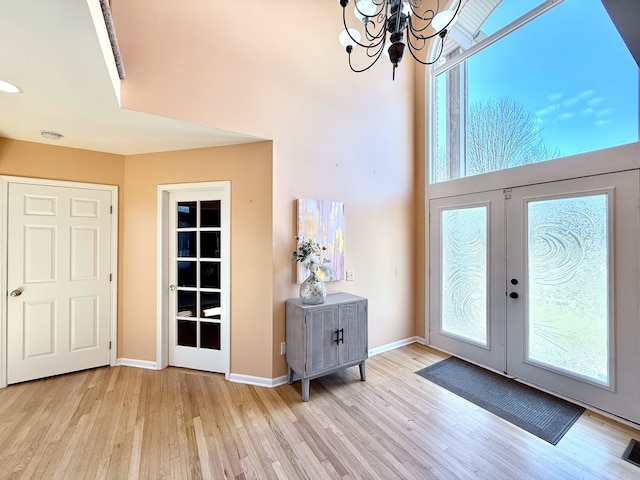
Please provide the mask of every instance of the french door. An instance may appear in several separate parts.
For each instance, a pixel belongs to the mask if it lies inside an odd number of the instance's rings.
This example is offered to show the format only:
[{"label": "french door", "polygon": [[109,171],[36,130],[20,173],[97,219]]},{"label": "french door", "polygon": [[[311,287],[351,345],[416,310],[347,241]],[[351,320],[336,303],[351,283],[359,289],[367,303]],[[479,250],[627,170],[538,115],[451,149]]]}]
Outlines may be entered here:
[{"label": "french door", "polygon": [[229,314],[230,212],[228,188],[171,192],[169,196],[170,219],[169,224],[169,249],[170,253],[169,272],[169,364],[177,366],[222,373],[228,373],[229,355]]},{"label": "french door", "polygon": [[562,181],[430,201],[430,343],[438,348],[635,422],[640,421],[640,377],[637,372],[639,367],[638,266],[640,241],[638,237],[638,206],[639,182],[637,170]]}]

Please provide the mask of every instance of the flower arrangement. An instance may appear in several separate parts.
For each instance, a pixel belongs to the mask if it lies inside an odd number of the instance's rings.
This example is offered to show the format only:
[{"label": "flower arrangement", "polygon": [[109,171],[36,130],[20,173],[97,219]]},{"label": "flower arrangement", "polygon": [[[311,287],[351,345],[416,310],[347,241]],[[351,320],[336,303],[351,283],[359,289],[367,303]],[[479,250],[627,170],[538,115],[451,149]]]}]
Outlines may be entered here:
[{"label": "flower arrangement", "polygon": [[324,258],[324,253],[327,249],[327,246],[322,246],[318,243],[311,240],[296,236],[295,238],[298,244],[297,249],[292,252],[292,260],[306,264],[307,268],[312,272],[314,272],[319,268],[324,269],[327,263],[329,263],[329,259]]}]

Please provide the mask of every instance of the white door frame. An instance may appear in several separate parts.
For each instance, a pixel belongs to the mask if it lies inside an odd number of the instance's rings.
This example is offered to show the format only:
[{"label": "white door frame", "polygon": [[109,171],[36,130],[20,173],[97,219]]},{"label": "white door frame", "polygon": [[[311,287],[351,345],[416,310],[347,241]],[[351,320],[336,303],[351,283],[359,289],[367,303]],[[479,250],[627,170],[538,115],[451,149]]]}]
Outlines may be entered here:
[{"label": "white door frame", "polygon": [[[169,364],[169,252],[169,233],[168,229],[169,221],[169,193],[179,191],[207,191],[214,190],[223,191],[223,201],[230,205],[231,195],[230,191],[231,181],[217,181],[213,182],[170,184],[158,185],[157,192],[157,318],[156,369],[160,370],[166,368]],[[227,354],[224,373],[225,379],[230,380],[230,334],[231,328],[230,321],[226,333],[221,339],[221,346]],[[228,261],[222,268],[221,274],[223,278],[223,283],[229,286],[226,290],[221,293],[224,305],[230,305],[230,265]],[[229,313],[228,318],[232,318]]]},{"label": "white door frame", "polygon": [[110,333],[111,337],[110,366],[115,366],[117,358],[117,297],[118,285],[117,281],[118,251],[118,186],[32,178],[8,176],[1,175],[0,180],[0,225],[3,233],[0,237],[0,269],[3,273],[0,277],[0,322],[0,388],[7,387],[7,370],[8,366],[7,357],[7,301],[8,291],[7,278],[8,260],[7,256],[8,234],[8,205],[9,185],[13,183],[72,188],[79,188],[108,191],[111,195],[112,214],[110,221],[111,234],[110,238],[111,246],[110,273],[112,274],[110,312]]}]

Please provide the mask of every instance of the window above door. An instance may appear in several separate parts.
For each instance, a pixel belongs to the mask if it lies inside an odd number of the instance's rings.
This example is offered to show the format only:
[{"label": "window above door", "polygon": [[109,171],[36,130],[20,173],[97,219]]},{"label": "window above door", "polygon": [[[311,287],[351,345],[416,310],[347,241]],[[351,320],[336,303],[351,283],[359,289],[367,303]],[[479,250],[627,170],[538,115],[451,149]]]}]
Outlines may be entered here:
[{"label": "window above door", "polygon": [[462,11],[460,19],[447,41],[442,61],[432,72],[432,105],[431,118],[432,140],[429,182],[436,183],[594,151],[638,141],[638,67],[603,6],[601,0],[470,0]]}]

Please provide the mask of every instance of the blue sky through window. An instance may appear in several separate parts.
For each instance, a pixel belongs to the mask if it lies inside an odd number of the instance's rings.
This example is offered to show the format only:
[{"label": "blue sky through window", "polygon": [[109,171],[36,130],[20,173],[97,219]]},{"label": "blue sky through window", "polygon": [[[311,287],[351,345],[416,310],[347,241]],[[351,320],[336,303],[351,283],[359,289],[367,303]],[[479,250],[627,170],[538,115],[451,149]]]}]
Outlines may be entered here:
[{"label": "blue sky through window", "polygon": [[[611,21],[600,0],[567,0],[561,4],[469,59],[469,103],[503,97],[512,99],[523,105],[526,111],[534,113],[548,146],[559,150],[562,156],[570,155],[638,141],[638,67]],[[535,0],[504,0],[485,24],[483,30],[491,33],[522,14],[526,3],[527,9],[541,3]]]}]

